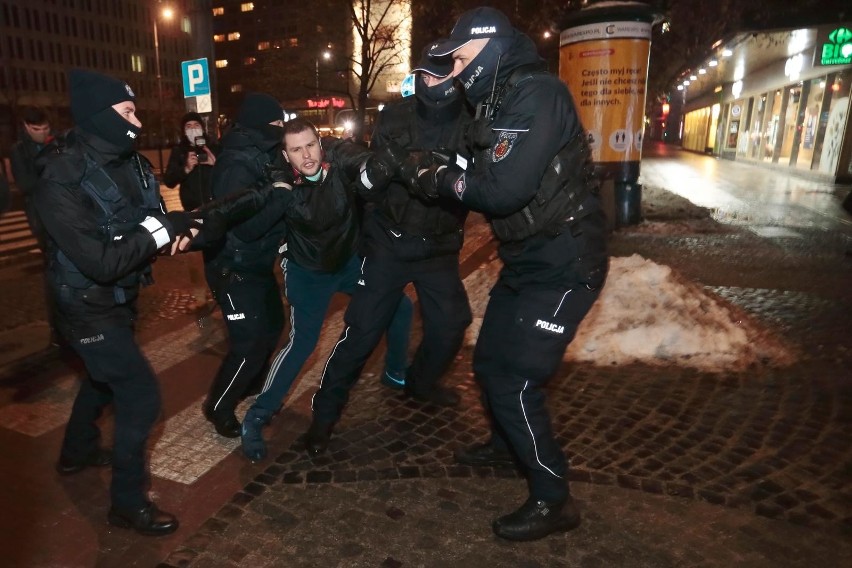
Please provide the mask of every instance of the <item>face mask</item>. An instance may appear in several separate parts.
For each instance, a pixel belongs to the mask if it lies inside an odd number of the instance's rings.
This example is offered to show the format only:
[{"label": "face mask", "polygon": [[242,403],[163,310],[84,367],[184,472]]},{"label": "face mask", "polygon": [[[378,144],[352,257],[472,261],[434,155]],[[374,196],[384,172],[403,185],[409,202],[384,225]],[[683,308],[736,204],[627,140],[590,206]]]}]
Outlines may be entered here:
[{"label": "face mask", "polygon": [[203,137],[204,135],[203,129],[199,128],[188,128],[185,130],[185,134],[188,140],[191,144],[195,144],[195,139],[198,137]]},{"label": "face mask", "polygon": [[424,77],[421,75],[418,79],[417,92],[422,94],[426,100],[437,103],[453,98],[456,94],[456,89],[454,81],[450,79],[444,81],[439,84],[432,86],[427,86]]},{"label": "face mask", "polygon": [[83,121],[78,125],[85,130],[105,140],[115,146],[119,154],[129,153],[134,147],[142,130],[128,121],[112,108],[108,107]]},{"label": "face mask", "polygon": [[505,53],[513,40],[512,38],[491,38],[481,51],[464,69],[458,76],[463,86],[469,101],[474,104],[481,102],[489,96],[494,80],[495,75],[498,71],[498,64],[501,54]]}]

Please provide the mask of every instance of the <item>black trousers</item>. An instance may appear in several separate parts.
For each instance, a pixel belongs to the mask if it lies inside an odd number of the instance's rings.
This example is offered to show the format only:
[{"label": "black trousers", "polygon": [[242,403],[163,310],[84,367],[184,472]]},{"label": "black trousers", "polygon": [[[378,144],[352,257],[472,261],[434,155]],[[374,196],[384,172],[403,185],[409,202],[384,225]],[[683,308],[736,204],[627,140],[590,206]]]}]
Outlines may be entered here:
[{"label": "black trousers", "polygon": [[146,503],[149,480],[145,463],[146,444],[152,427],[160,413],[161,403],[158,384],[154,373],[134,339],[132,326],[124,326],[105,329],[89,337],[70,336],[66,333],[66,338],[82,359],[89,374],[83,381],[74,403],[66,430],[61,452],[63,458],[73,462],[82,462],[99,448],[100,432],[95,422],[109,403],[113,403],[115,412],[115,435],[112,463],[111,500],[114,507],[129,509],[141,508]]},{"label": "black trousers", "polygon": [[216,300],[223,314],[230,341],[229,349],[210,388],[207,404],[214,417],[223,419],[232,414],[240,400],[255,388],[259,388],[267,373],[270,356],[277,347],[285,322],[281,292],[271,270],[266,274],[240,273],[223,270],[214,262],[206,266],[207,277]]},{"label": "black trousers", "polygon": [[435,388],[462,345],[465,330],[472,320],[467,296],[459,275],[458,253],[428,259],[403,261],[389,255],[374,255],[365,258],[360,279],[344,316],[345,328],[325,367],[320,387],[313,399],[313,412],[316,419],[325,422],[337,421],[366,362],[378,343],[396,309],[405,287],[409,282],[413,283],[420,303],[423,325],[423,339],[418,347],[406,377],[407,388],[424,394]]},{"label": "black trousers", "polygon": [[492,444],[512,449],[527,472],[531,496],[548,501],[560,501],[568,495],[566,458],[562,449],[554,437],[545,401],[544,387],[558,370],[567,346],[573,338],[580,323],[600,293],[581,285],[571,288],[528,286],[512,288],[499,281],[492,290],[474,353],[473,365],[476,378],[484,392],[484,401],[492,419]]}]

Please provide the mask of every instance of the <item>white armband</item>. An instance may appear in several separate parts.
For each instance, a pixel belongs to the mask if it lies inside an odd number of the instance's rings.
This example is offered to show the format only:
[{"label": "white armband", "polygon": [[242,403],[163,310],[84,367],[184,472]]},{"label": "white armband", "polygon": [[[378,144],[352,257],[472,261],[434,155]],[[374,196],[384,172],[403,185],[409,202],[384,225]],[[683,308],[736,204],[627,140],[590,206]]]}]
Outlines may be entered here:
[{"label": "white armband", "polygon": [[172,240],[168,232],[168,231],[158,219],[148,216],[140,225],[148,231],[155,240],[157,248],[159,249],[169,244]]}]

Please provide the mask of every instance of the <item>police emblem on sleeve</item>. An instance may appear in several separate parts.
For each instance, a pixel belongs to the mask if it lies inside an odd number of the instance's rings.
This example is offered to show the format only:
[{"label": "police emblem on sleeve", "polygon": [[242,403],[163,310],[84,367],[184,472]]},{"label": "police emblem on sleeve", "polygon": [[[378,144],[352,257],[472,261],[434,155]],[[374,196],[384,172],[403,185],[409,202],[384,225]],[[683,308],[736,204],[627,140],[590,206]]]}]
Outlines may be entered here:
[{"label": "police emblem on sleeve", "polygon": [[462,201],[463,194],[466,189],[465,172],[453,183],[453,189],[458,199]]},{"label": "police emblem on sleeve", "polygon": [[495,145],[492,149],[492,162],[496,163],[507,157],[518,137],[518,133],[516,132],[501,131],[498,137],[497,143]]}]

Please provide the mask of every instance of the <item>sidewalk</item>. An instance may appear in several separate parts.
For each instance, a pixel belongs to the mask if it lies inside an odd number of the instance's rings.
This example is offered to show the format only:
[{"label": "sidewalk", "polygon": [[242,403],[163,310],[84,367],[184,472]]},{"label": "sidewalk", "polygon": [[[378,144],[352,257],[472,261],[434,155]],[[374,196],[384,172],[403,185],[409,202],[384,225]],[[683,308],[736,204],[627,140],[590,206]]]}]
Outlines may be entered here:
[{"label": "sidewalk", "polygon": [[[730,302],[799,349],[799,361],[781,370],[757,364],[743,373],[719,374],[668,366],[565,364],[550,388],[549,403],[557,434],[571,459],[572,488],[585,518],[578,530],[519,545],[494,538],[490,520],[515,509],[525,498],[525,482],[511,469],[474,470],[453,464],[452,450],[484,438],[487,431],[471,369],[472,348],[464,347],[446,380],[463,395],[459,409],[423,408],[378,384],[381,356],[371,358],[325,456],[308,460],[299,439],[310,421],[310,398],[321,362],[314,359],[269,431],[271,460],[255,465],[242,458],[235,443],[213,436],[197,408],[222,354],[224,336],[216,317],[199,331],[184,308],[186,267],[181,260],[158,264],[159,283],[143,303],[140,339],[162,381],[165,419],[154,434],[153,467],[180,463],[199,446],[222,459],[191,483],[158,475],[153,484],[157,502],[180,517],[182,529],[167,538],[144,537],[106,526],[108,472],[91,470],[61,479],[52,470],[74,384],[73,372],[49,362],[30,362],[14,381],[0,382],[0,425],[6,426],[11,415],[32,429],[0,427],[0,442],[7,451],[0,477],[5,509],[0,532],[6,566],[311,567],[570,567],[779,566],[828,567],[852,565],[852,329],[850,300],[852,224],[838,207],[843,189],[791,178],[779,173],[681,152],[643,160],[645,224],[614,233],[610,245],[613,256],[639,255],[671,267]],[[473,277],[495,259],[487,234],[479,225],[470,232],[461,274]],[[38,310],[38,291],[23,290],[9,308],[30,314]],[[708,214],[669,190],[713,208]],[[177,444],[167,443],[175,431],[186,437]],[[340,327],[323,331],[333,341]],[[0,281],[3,293],[13,284]]]}]

